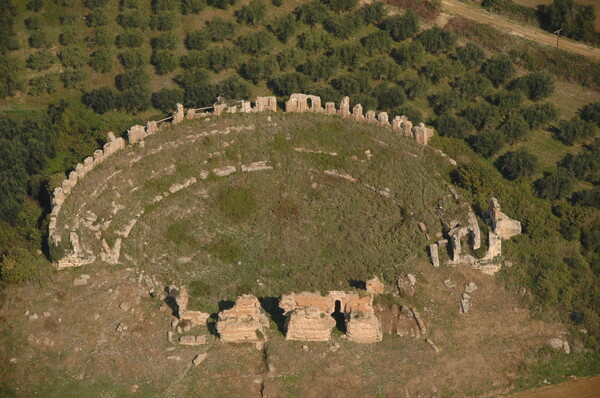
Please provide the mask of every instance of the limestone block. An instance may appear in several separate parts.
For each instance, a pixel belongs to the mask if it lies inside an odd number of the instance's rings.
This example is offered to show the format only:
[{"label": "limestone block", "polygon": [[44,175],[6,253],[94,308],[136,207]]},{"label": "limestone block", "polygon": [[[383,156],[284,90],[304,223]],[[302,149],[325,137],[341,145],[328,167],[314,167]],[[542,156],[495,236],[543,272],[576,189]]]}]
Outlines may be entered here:
[{"label": "limestone block", "polygon": [[172,115],[172,124],[177,124],[181,122],[184,118],[184,108],[182,104],[177,103],[175,112]]},{"label": "limestone block", "polygon": [[242,100],[241,107],[241,112],[243,113],[247,113],[251,112],[251,103],[248,101],[246,101]]},{"label": "limestone block", "polygon": [[427,145],[428,142],[430,138],[434,136],[434,131],[432,128],[428,128],[422,123],[420,123],[419,126],[413,128],[414,137],[417,142],[418,143],[422,145]]},{"label": "limestone block", "polygon": [[112,155],[114,151],[114,145],[111,143],[113,142],[106,142],[103,147],[104,159],[108,158],[108,157],[112,156]]},{"label": "limestone block", "polygon": [[373,343],[381,341],[383,335],[380,321],[373,313],[353,312],[347,316],[346,325],[346,334],[349,341],[359,343]]},{"label": "limestone block", "polygon": [[403,135],[409,137],[413,137],[413,123],[405,116],[401,116],[400,119],[400,127]]},{"label": "limestone block", "polygon": [[93,156],[94,161],[95,165],[94,167],[96,167],[104,161],[104,152],[100,149],[94,151]]},{"label": "limestone block", "polygon": [[223,166],[225,167],[217,168],[213,169],[213,173],[217,176],[222,177],[227,176],[237,171],[235,166]]},{"label": "limestone block", "polygon": [[376,123],[376,121],[375,112],[372,110],[367,111],[367,112],[365,116],[365,120],[370,123]]},{"label": "limestone block", "polygon": [[277,106],[276,97],[272,96],[267,96],[269,97],[257,97],[256,100],[256,108],[258,112],[269,111],[276,112],[277,110]]},{"label": "limestone block", "polygon": [[308,97],[311,101],[310,111],[314,113],[322,113],[325,111],[324,110],[321,103],[321,98],[317,96],[312,95]]},{"label": "limestone block", "polygon": [[469,205],[469,210],[467,214],[468,220],[468,227],[472,237],[472,248],[475,250],[479,249],[481,245],[481,234],[478,222],[476,217]]},{"label": "limestone block", "polygon": [[269,326],[267,317],[262,309],[258,300],[255,296],[249,295],[244,295],[237,298],[236,302],[233,308],[222,311],[218,314],[217,330],[222,341],[235,343],[252,342],[252,343],[263,342],[267,340],[266,330]]},{"label": "limestone block", "polygon": [[221,115],[227,108],[227,104],[215,104],[213,108],[214,109],[213,113],[217,116]]},{"label": "limestone block", "polygon": [[77,184],[78,180],[78,175],[76,171],[71,171],[68,176],[68,178],[71,184],[71,187],[73,187]]},{"label": "limestone block", "polygon": [[125,139],[121,137],[119,137],[115,140],[114,144],[115,148],[114,147],[114,152],[116,152],[125,149],[126,145],[127,145]]},{"label": "limestone block", "polygon": [[270,170],[274,168],[268,164],[268,161],[264,160],[266,161],[261,161],[253,162],[248,165],[242,165],[240,169],[244,172],[249,172],[265,170]]},{"label": "limestone block", "polygon": [[357,121],[361,121],[364,120],[363,109],[362,105],[360,104],[358,104],[353,107],[352,118]]},{"label": "limestone block", "polygon": [[335,326],[336,322],[334,318],[328,313],[323,311],[317,306],[310,306],[293,310],[288,316],[286,320],[286,340],[317,341],[328,341],[331,337],[331,329]]},{"label": "limestone block", "polygon": [[384,127],[388,127],[390,124],[388,120],[388,114],[385,112],[381,112],[377,115],[377,119],[380,126]]},{"label": "limestone block", "polygon": [[159,131],[158,124],[156,121],[148,121],[146,125],[146,133],[148,136],[156,134]]},{"label": "limestone block", "polygon": [[52,202],[53,206],[59,206],[63,203],[65,198],[65,194],[63,189],[62,187],[58,187],[54,189],[52,196]]},{"label": "limestone block", "polygon": [[440,266],[439,261],[439,257],[438,244],[436,243],[432,243],[434,244],[429,245],[429,252],[433,266],[435,267],[439,267]]},{"label": "limestone block", "polygon": [[186,119],[190,120],[194,119],[195,115],[195,109],[191,108],[190,108],[187,110]]},{"label": "limestone block", "polygon": [[340,116],[346,118],[350,116],[350,100],[348,96],[345,96],[342,100],[340,104],[340,110],[339,108]]},{"label": "limestone block", "polygon": [[509,239],[517,235],[521,234],[521,224],[519,221],[511,219],[511,218],[501,211],[499,203],[497,199],[492,197],[490,200],[490,209],[489,213],[491,218],[491,226],[495,233],[499,235],[503,239]]},{"label": "limestone block", "polygon": [[391,128],[393,132],[403,134],[403,130],[401,126],[401,120],[400,116],[395,116],[391,123]]},{"label": "limestone block", "polygon": [[502,239],[499,235],[494,232],[490,230],[488,234],[488,249],[486,254],[485,259],[492,259],[500,255],[501,255]]},{"label": "limestone block", "polygon": [[72,186],[70,180],[66,179],[62,182],[61,186],[65,195],[69,194],[71,192]]},{"label": "limestone block", "polygon": [[116,139],[114,133],[112,132],[108,132],[107,135],[107,142],[112,142]]},{"label": "limestone block", "polygon": [[133,144],[138,143],[142,141],[146,135],[145,129],[144,126],[138,125],[133,125],[128,131],[128,138],[129,144]]},{"label": "limestone block", "polygon": [[336,114],[335,103],[333,102],[327,102],[325,106],[325,113],[328,115],[334,115]]},{"label": "limestone block", "polygon": [[83,162],[84,169],[86,174],[93,170],[95,166],[94,165],[94,158],[90,156],[91,157],[86,157]]},{"label": "limestone block", "polygon": [[227,108],[227,112],[230,113],[237,113],[237,107],[235,106],[231,106]]},{"label": "limestone block", "polygon": [[468,227],[457,226],[448,233],[451,239],[452,249],[452,262],[459,262],[461,255],[461,240],[468,232]]},{"label": "limestone block", "polygon": [[385,290],[384,284],[381,282],[377,276],[375,276],[375,277],[371,279],[366,281],[366,291],[371,294],[376,295],[383,294]]},{"label": "limestone block", "polygon": [[191,311],[187,310],[180,314],[180,319],[188,321],[194,326],[202,326],[206,324],[206,322],[210,316],[210,314],[200,311]]},{"label": "limestone block", "polygon": [[76,171],[78,180],[82,180],[85,177],[86,173],[84,165],[80,163],[78,163],[75,168],[75,173]]}]

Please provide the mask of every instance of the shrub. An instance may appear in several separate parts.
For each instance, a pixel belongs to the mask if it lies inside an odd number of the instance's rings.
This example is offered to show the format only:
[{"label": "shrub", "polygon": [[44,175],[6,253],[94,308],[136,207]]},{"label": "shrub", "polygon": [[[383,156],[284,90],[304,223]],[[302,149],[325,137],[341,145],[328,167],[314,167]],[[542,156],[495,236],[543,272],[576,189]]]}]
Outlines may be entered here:
[{"label": "shrub", "polygon": [[352,13],[351,14],[330,16],[323,22],[323,26],[328,32],[332,34],[337,38],[344,39],[348,39],[360,28],[363,21],[362,20],[359,15]]},{"label": "shrub", "polygon": [[550,123],[558,118],[559,112],[557,108],[554,104],[550,103],[543,103],[539,104],[535,104],[522,110],[521,114],[527,122],[532,130],[543,128],[546,128]]},{"label": "shrub", "polygon": [[162,31],[170,31],[174,29],[178,22],[176,15],[172,12],[162,12],[151,17],[150,23],[150,27],[155,30]]},{"label": "shrub", "polygon": [[104,48],[98,50],[91,55],[89,64],[95,71],[103,73],[107,73],[111,71],[113,66],[113,59],[114,55],[109,49]]},{"label": "shrub", "polygon": [[498,125],[501,115],[497,108],[485,102],[481,102],[465,108],[462,112],[462,116],[466,118],[477,130],[482,130],[485,128],[493,128]]},{"label": "shrub", "polygon": [[496,105],[501,114],[506,115],[512,112],[518,108],[522,104],[523,98],[520,92],[510,92],[502,91],[491,95],[487,97],[488,102],[492,104]]},{"label": "shrub", "polygon": [[124,33],[118,36],[117,37],[115,43],[118,48],[126,48],[124,47],[133,48],[137,48],[141,46],[144,42],[144,36],[141,31],[135,30],[129,30]]},{"label": "shrub", "polygon": [[117,75],[115,78],[115,85],[119,91],[125,91],[141,87],[146,87],[149,83],[150,80],[148,75],[141,69],[134,70],[129,70]]},{"label": "shrub", "polygon": [[568,121],[564,120],[559,120],[558,127],[556,134],[557,139],[564,143],[566,145],[572,145],[576,142],[594,136],[595,132],[595,128],[593,124],[582,120],[578,115]]},{"label": "shrub", "polygon": [[456,36],[451,32],[450,32],[436,26],[422,32],[418,35],[416,39],[420,42],[427,51],[431,53],[435,53],[441,51],[450,49],[454,45],[456,41]]},{"label": "shrub", "polygon": [[144,28],[148,25],[148,21],[146,17],[141,13],[136,10],[132,11],[129,11],[125,13],[121,14],[117,16],[117,23],[124,28]]},{"label": "shrub", "polygon": [[497,87],[512,77],[516,72],[515,67],[511,59],[508,55],[499,55],[492,58],[485,62],[481,68],[481,72]]},{"label": "shrub", "polygon": [[100,10],[98,10],[89,14],[85,17],[86,21],[86,25],[89,27],[99,27],[108,25],[109,21],[109,16],[104,12]]},{"label": "shrub", "polygon": [[82,84],[86,79],[86,73],[82,70],[68,70],[63,72],[60,76],[60,80],[61,80],[65,88],[82,88],[83,84]]},{"label": "shrub", "polygon": [[106,6],[108,2],[108,0],[84,0],[83,4],[86,8],[93,9],[102,8]]},{"label": "shrub", "polygon": [[[600,209],[600,188],[595,188],[584,191],[580,191],[573,194],[573,204],[581,206],[586,206],[598,208]],[[600,248],[600,231],[595,230],[595,234],[599,234],[595,239],[597,240],[596,247]],[[586,248],[590,248],[587,245]],[[600,251],[599,249],[595,251]]]},{"label": "shrub", "polygon": [[119,6],[120,4],[120,10],[131,9],[138,9],[138,1],[140,0],[121,0]]},{"label": "shrub", "polygon": [[399,106],[393,109],[392,112],[393,115],[404,115],[411,121],[416,124],[420,123],[424,121],[421,111],[409,103],[404,104]]},{"label": "shrub", "polygon": [[466,120],[456,116],[448,114],[443,114],[437,118],[435,126],[440,135],[450,137],[463,139],[469,134],[472,129],[472,126]]},{"label": "shrub", "polygon": [[28,58],[26,62],[28,68],[40,71],[48,69],[53,64],[56,62],[56,57],[48,50],[43,50],[31,54]]},{"label": "shrub", "polygon": [[574,180],[573,176],[563,170],[560,170],[556,173],[551,174],[547,172],[544,177],[537,180],[534,184],[536,190],[536,194],[540,197],[546,199],[551,199],[551,200],[564,198],[570,195],[574,186]]},{"label": "shrub", "polygon": [[151,99],[153,107],[160,110],[165,113],[170,113],[174,111],[177,103],[182,103],[184,99],[184,93],[182,89],[176,88],[172,89],[164,88],[159,91],[152,94],[152,99]]},{"label": "shrub", "polygon": [[417,41],[415,41],[408,43],[402,43],[399,47],[395,48],[391,51],[391,55],[398,64],[408,67],[414,66],[422,62],[425,54],[425,50],[421,43]]},{"label": "shrub", "polygon": [[44,2],[43,0],[29,0],[26,5],[26,9],[31,11],[38,12],[43,8]]},{"label": "shrub", "polygon": [[358,2],[358,0],[323,0],[324,3],[333,11],[337,12],[350,10],[356,6]]},{"label": "shrub", "polygon": [[422,67],[420,71],[421,74],[426,77],[433,83],[438,83],[443,79],[449,77],[454,73],[453,71],[454,67],[449,59],[445,57],[435,57]]},{"label": "shrub", "polygon": [[314,81],[323,80],[327,80],[335,74],[340,63],[336,58],[324,55],[318,55],[318,56],[309,58],[299,68],[300,72],[310,77]]},{"label": "shrub", "polygon": [[309,84],[309,79],[305,75],[294,72],[289,73],[285,73],[270,79],[266,85],[277,95],[283,96],[293,94],[291,93],[304,92]]},{"label": "shrub", "polygon": [[393,41],[391,37],[388,32],[384,31],[378,31],[361,39],[361,43],[369,55],[378,54],[385,54],[389,53],[392,47]]},{"label": "shrub", "polygon": [[254,84],[258,84],[259,82],[267,79],[275,74],[279,69],[279,65],[275,59],[270,57],[262,59],[254,59],[252,62],[243,64],[239,71],[240,75],[246,79],[251,80]]},{"label": "shrub", "polygon": [[425,96],[429,87],[429,82],[424,77],[418,76],[408,76],[403,79],[400,83],[403,88],[408,99],[413,100],[417,98]]},{"label": "shrub", "polygon": [[237,49],[230,47],[222,47],[213,47],[206,51],[209,68],[215,72],[219,72],[226,69],[233,68],[237,68],[239,64],[240,59],[240,55]]},{"label": "shrub", "polygon": [[403,15],[395,15],[388,18],[384,21],[382,25],[385,30],[388,31],[392,38],[396,41],[401,41],[411,37],[419,31],[419,23],[418,16],[410,10]]},{"label": "shrub", "polygon": [[276,18],[270,26],[269,28],[274,34],[281,42],[286,43],[294,34],[298,30],[298,25],[294,16],[290,14],[286,14],[286,15]]},{"label": "shrub", "polygon": [[134,69],[139,68],[143,66],[148,62],[145,55],[141,51],[133,49],[128,49],[119,54],[119,59],[122,65],[126,69]]},{"label": "shrub", "polygon": [[206,4],[204,0],[182,0],[181,8],[182,12],[184,15],[193,14],[198,14],[205,8]]},{"label": "shrub", "polygon": [[501,156],[498,160],[498,168],[505,178],[512,180],[530,176],[534,174],[536,170],[538,162],[537,157],[533,155],[524,149],[520,149],[520,150],[508,152]]},{"label": "shrub", "polygon": [[240,37],[237,44],[242,52],[254,55],[261,53],[267,52],[273,44],[274,40],[272,35],[268,32],[262,31],[258,31],[256,32],[252,32]]},{"label": "shrub", "polygon": [[429,98],[429,104],[433,107],[436,114],[440,115],[449,111],[458,109],[462,103],[462,99],[449,89],[440,93],[433,95]]},{"label": "shrub", "polygon": [[154,50],[175,50],[178,48],[179,40],[175,34],[171,33],[162,33],[156,37],[151,40],[151,45]]},{"label": "shrub", "polygon": [[266,14],[267,8],[266,3],[262,0],[250,0],[248,4],[243,6],[238,10],[234,13],[239,23],[244,23],[254,25],[258,25],[263,21]]},{"label": "shrub", "polygon": [[177,9],[180,6],[181,0],[152,0],[151,5],[152,3],[152,9],[154,13],[158,13],[164,11],[168,11]]},{"label": "shrub", "polygon": [[18,77],[18,64],[12,59],[8,57],[4,56],[0,56],[0,98],[4,98],[9,96],[13,96],[16,92],[16,91],[21,89],[22,85],[21,81]]},{"label": "shrub", "polygon": [[385,83],[381,83],[373,89],[372,94],[373,97],[376,98],[379,105],[379,109],[390,111],[393,108],[397,107],[402,104],[406,101],[406,96],[402,88],[395,84]]},{"label": "shrub", "polygon": [[298,37],[298,44],[301,49],[312,52],[324,50],[329,50],[331,46],[332,42],[330,35],[326,32],[319,29],[312,28],[307,31]]},{"label": "shrub", "polygon": [[24,248],[14,247],[1,257],[0,268],[0,279],[7,283],[17,283],[37,278],[41,269],[47,265],[44,261],[42,256],[40,256],[30,250]]},{"label": "shrub", "polygon": [[250,87],[237,76],[233,75],[222,81],[217,84],[216,90],[218,95],[223,97],[227,99],[248,99],[251,93]]},{"label": "shrub", "polygon": [[234,23],[225,20],[219,17],[215,17],[211,20],[206,22],[206,30],[210,39],[215,42],[223,41],[234,36],[236,31],[236,27]]},{"label": "shrub", "polygon": [[25,24],[27,30],[40,30],[43,25],[43,20],[41,16],[37,15],[32,15],[34,16],[29,17],[24,20],[24,24]]},{"label": "shrub", "polygon": [[511,115],[501,124],[499,129],[509,143],[514,144],[515,142],[523,140],[530,132],[529,125],[521,115],[517,113]]},{"label": "shrub", "polygon": [[65,28],[59,35],[59,43],[63,45],[71,45],[77,43],[79,40],[79,35],[80,33],[76,31],[74,27],[70,26]]},{"label": "shrub", "polygon": [[396,76],[400,74],[400,69],[396,63],[393,60],[386,56],[383,56],[370,60],[363,69],[365,71],[370,75],[372,79],[379,80],[395,80]]},{"label": "shrub", "polygon": [[59,57],[63,66],[68,67],[78,68],[86,64],[87,58],[87,54],[79,47],[65,47],[61,49]]},{"label": "shrub", "polygon": [[456,92],[458,92],[462,98],[469,100],[474,100],[475,98],[484,96],[488,93],[492,86],[491,82],[484,76],[475,72],[468,72],[456,78],[452,85]]},{"label": "shrub", "polygon": [[185,45],[188,50],[204,50],[208,46],[209,42],[209,37],[204,30],[198,30],[200,31],[195,31],[188,35],[185,40]]},{"label": "shrub", "polygon": [[489,158],[493,156],[501,150],[504,144],[504,136],[500,133],[494,130],[486,130],[472,137],[470,141],[471,146],[475,152],[487,158]]},{"label": "shrub", "polygon": [[217,97],[216,87],[211,83],[202,81],[198,81],[184,86],[184,105],[191,107],[204,107],[213,105],[216,101]]},{"label": "shrub", "polygon": [[323,23],[327,19],[329,14],[327,8],[321,2],[317,1],[312,1],[312,2],[304,4],[296,9],[295,12],[297,19],[301,22],[313,26],[318,23]]},{"label": "shrub", "polygon": [[191,50],[185,55],[180,57],[180,66],[185,69],[196,68],[200,67],[201,68],[208,68],[209,64],[208,65],[208,60],[206,54],[202,51],[195,50]]},{"label": "shrub", "polygon": [[50,73],[31,79],[29,83],[30,87],[29,93],[32,95],[39,95],[47,93],[51,94],[55,92],[58,86],[58,78],[57,74]]},{"label": "shrub", "polygon": [[155,73],[159,75],[163,75],[171,72],[177,68],[178,64],[178,59],[174,52],[167,50],[157,50],[152,54],[150,62],[155,68]]},{"label": "shrub", "polygon": [[236,0],[207,0],[207,4],[208,4],[216,8],[222,9],[225,10],[230,6],[234,5],[236,2]]},{"label": "shrub", "polygon": [[35,48],[40,48],[49,46],[50,43],[48,41],[44,32],[39,30],[32,33],[28,40],[30,47]]},{"label": "shrub", "polygon": [[593,102],[595,103],[590,103],[585,106],[580,110],[579,114],[581,118],[585,121],[594,123],[600,127],[600,102]]},{"label": "shrub", "polygon": [[338,91],[343,95],[354,95],[366,92],[370,86],[370,76],[365,73],[349,73],[341,76],[332,80],[331,83],[332,87]]},{"label": "shrub", "polygon": [[363,106],[363,110],[365,111],[370,110],[379,109],[379,105],[377,99],[369,94],[358,94],[352,97],[351,107],[352,106],[356,104],[360,104]]},{"label": "shrub", "polygon": [[118,104],[119,108],[123,109],[127,112],[134,112],[143,111],[147,109],[150,105],[151,93],[148,87],[144,86],[136,86],[131,89],[121,92],[118,98]]},{"label": "shrub", "polygon": [[346,43],[348,44],[343,44],[337,47],[333,48],[330,54],[333,57],[339,60],[343,65],[348,66],[357,66],[364,55],[364,48],[360,45],[353,43]]},{"label": "shrub", "polygon": [[367,24],[377,24],[383,21],[387,14],[384,3],[381,1],[374,1],[369,4],[365,4],[359,11],[359,14]]},{"label": "shrub", "polygon": [[109,45],[113,42],[113,35],[111,31],[106,28],[96,28],[91,34],[88,40],[90,44],[97,47],[101,47]]},{"label": "shrub", "polygon": [[479,67],[482,63],[485,58],[485,54],[483,50],[479,45],[470,42],[463,46],[457,48],[456,53],[456,57],[458,61],[468,68],[472,68]]},{"label": "shrub", "polygon": [[534,72],[514,80],[510,84],[510,88],[513,89],[522,91],[530,100],[535,101],[545,98],[551,95],[554,90],[554,80],[549,76],[538,72]]},{"label": "shrub", "polygon": [[307,57],[306,53],[302,50],[296,47],[292,47],[284,50],[277,55],[277,61],[281,70],[286,70],[290,68],[294,68],[300,65]]}]

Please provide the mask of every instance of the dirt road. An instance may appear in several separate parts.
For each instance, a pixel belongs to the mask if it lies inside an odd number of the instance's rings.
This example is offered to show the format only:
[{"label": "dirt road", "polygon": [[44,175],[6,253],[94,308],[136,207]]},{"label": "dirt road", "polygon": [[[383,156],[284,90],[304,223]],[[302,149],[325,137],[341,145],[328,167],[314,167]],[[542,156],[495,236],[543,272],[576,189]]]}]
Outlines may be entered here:
[{"label": "dirt road", "polygon": [[[523,25],[511,21],[499,15],[490,13],[482,9],[462,3],[458,0],[442,0],[442,8],[447,12],[456,15],[460,15],[478,22],[489,24],[504,32],[534,41],[545,45],[556,46],[556,36],[540,29],[531,26]],[[591,47],[565,38],[561,38],[559,48],[597,60],[600,60],[600,49]]]},{"label": "dirt road", "polygon": [[509,397],[510,398],[597,398],[600,390],[600,377],[591,377],[593,378],[588,378],[569,381],[561,384],[518,393]]}]

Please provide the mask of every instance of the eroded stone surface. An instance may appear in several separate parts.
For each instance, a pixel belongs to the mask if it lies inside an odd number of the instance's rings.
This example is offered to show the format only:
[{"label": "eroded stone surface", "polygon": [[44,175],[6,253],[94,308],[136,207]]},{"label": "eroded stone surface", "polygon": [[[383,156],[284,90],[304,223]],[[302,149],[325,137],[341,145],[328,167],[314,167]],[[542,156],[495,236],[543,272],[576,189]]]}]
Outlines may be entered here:
[{"label": "eroded stone surface", "polygon": [[267,341],[266,329],[269,327],[268,320],[257,298],[252,295],[243,295],[238,297],[233,308],[219,312],[218,316],[217,329],[220,337],[223,342],[239,343],[248,342],[254,343]]}]

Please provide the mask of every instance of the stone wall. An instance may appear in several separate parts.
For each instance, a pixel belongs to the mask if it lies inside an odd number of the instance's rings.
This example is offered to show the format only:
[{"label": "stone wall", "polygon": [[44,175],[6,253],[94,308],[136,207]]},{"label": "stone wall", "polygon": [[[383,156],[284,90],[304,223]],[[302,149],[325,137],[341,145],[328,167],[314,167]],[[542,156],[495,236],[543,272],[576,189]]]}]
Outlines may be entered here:
[{"label": "stone wall", "polygon": [[260,343],[267,340],[266,330],[269,326],[268,320],[257,298],[251,295],[243,295],[238,297],[233,308],[219,312],[218,316],[217,329],[222,342],[242,343],[246,342],[255,343]]}]

